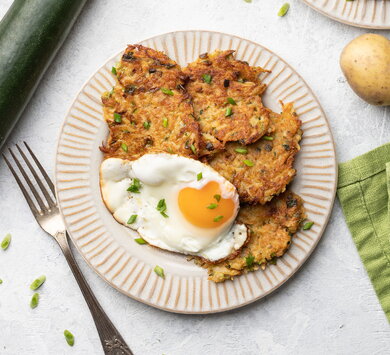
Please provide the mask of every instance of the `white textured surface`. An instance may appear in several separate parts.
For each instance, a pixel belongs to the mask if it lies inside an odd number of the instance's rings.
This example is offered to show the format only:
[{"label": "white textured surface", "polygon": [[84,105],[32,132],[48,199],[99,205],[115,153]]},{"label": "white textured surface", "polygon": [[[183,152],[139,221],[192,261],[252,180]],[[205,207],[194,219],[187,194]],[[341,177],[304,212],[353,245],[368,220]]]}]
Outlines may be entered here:
[{"label": "white textured surface", "polygon": [[[28,141],[48,170],[52,172],[56,141],[61,123],[69,105],[82,84],[105,59],[126,45],[163,32],[187,29],[207,29],[230,33],[259,42],[282,56],[299,72],[312,88],[322,104],[332,127],[340,162],[353,157],[390,140],[390,109],[368,106],[354,95],[344,80],[338,65],[339,54],[346,43],[365,31],[337,23],[316,13],[299,1],[291,1],[291,10],[285,18],[277,18],[276,13],[283,1],[253,0],[252,5],[240,0],[206,1],[195,0],[158,2],[151,0],[131,2],[125,0],[101,1],[91,0],[56,58],[10,139],[9,145],[24,140]],[[76,254],[80,266],[106,311],[136,354],[298,354],[385,354],[390,347],[390,332],[388,324],[356,251],[337,202],[328,228],[315,252],[299,273],[272,295],[250,306],[228,313],[203,316],[176,315],[154,309],[125,297],[101,281]],[[2,159],[0,165],[0,237],[10,231],[13,235],[12,246],[5,252],[0,251],[0,278],[4,280],[0,288],[0,354],[102,354],[100,343],[87,307],[59,249],[50,238],[43,233],[33,219]],[[37,309],[31,311],[28,304],[32,293],[27,287],[33,279],[43,273],[49,278],[41,290],[41,302]],[[75,348],[69,348],[63,338],[62,331],[69,328],[76,336]],[[0,4],[0,16],[4,14],[11,1],[3,0]]]}]

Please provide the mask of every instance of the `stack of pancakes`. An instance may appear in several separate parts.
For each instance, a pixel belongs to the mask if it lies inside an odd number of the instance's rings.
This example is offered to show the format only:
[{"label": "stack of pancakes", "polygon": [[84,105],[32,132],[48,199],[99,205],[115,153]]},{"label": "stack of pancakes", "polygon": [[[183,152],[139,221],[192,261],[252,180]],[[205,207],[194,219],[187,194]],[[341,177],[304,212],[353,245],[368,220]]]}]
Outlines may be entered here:
[{"label": "stack of pancakes", "polygon": [[298,229],[305,215],[301,198],[285,189],[297,173],[292,164],[298,151],[302,133],[300,129],[301,123],[291,103],[282,106],[282,113],[275,113],[262,104],[262,95],[266,88],[258,76],[266,70],[235,59],[233,50],[217,51],[211,54],[203,54],[194,62],[183,68],[163,53],[140,45],[129,45],[114,71],[117,77],[117,83],[113,89],[102,96],[104,116],[110,130],[107,142],[102,148],[106,158],[111,157],[134,160],[145,154],[162,152],[181,155],[199,160],[209,165],[236,186],[240,199],[241,206],[237,221],[248,226],[250,234],[246,244],[239,252],[225,260],[216,263],[196,258],[197,263],[208,270],[210,280],[219,282],[272,263],[288,249],[293,235]]}]

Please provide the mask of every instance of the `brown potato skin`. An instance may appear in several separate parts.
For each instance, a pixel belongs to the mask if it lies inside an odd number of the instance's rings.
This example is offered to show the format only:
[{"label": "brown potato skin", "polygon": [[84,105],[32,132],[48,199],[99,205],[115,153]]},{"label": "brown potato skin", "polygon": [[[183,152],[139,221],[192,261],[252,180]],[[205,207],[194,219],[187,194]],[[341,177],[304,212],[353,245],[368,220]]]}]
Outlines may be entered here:
[{"label": "brown potato skin", "polygon": [[351,41],[344,49],[341,54],[340,61],[341,68],[349,84],[357,95],[367,102],[373,105],[387,106],[390,105],[390,42],[385,36],[369,33],[360,36]]}]

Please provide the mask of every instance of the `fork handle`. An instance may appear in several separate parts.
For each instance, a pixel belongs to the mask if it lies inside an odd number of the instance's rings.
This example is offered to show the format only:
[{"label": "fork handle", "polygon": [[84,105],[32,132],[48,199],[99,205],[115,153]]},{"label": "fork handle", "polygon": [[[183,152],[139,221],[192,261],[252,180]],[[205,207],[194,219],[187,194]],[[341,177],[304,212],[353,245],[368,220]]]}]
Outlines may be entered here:
[{"label": "fork handle", "polygon": [[87,304],[90,310],[96,326],[103,348],[105,354],[110,355],[133,355],[133,354],[118,331],[109,319],[94,295],[81,272],[76,262],[69,246],[68,237],[66,232],[60,232],[56,234],[56,239],[83,294]]}]

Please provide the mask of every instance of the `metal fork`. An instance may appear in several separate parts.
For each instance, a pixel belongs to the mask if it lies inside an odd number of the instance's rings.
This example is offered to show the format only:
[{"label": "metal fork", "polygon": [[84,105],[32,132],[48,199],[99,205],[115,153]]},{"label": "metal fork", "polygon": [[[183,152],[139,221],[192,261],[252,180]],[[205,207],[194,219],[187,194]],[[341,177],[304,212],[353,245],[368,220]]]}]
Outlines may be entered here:
[{"label": "metal fork", "polygon": [[[24,179],[24,184],[8,159],[2,154],[10,170],[17,182],[34,216],[41,227],[57,241],[78,283],[93,317],[103,348],[105,354],[116,355],[134,355],[131,351],[96,299],[80,270],[76,262],[69,246],[67,232],[57,204],[54,186],[48,175],[26,142],[24,144],[47,184],[50,190],[45,185],[43,181],[39,176],[33,166],[30,160],[17,144],[16,147],[40,189],[44,198],[43,200],[26,171],[11,149],[9,151],[19,170]],[[35,204],[32,197],[34,197],[36,202]]]}]

